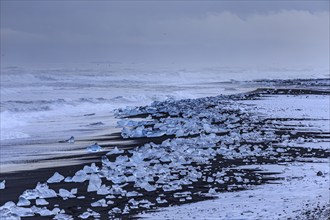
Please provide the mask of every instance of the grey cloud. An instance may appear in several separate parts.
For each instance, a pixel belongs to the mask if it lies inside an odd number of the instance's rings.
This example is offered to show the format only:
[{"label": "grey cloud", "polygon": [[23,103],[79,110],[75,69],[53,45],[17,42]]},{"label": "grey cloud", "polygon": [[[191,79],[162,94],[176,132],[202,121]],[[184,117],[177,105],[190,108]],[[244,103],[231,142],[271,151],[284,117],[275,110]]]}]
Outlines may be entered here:
[{"label": "grey cloud", "polygon": [[98,60],[108,60],[168,63],[172,62],[181,63],[213,63],[221,65],[237,65],[249,63],[262,63],[269,65],[276,63],[280,65],[306,65],[327,67],[329,58],[329,13],[327,9],[329,2],[299,2],[299,4],[288,2],[277,3],[270,1],[266,4],[259,1],[246,3],[242,2],[231,3],[225,2],[193,2],[189,4],[182,2],[123,2],[82,2],[78,4],[74,2],[27,2],[19,4],[1,2],[1,50],[4,62],[23,62],[27,63],[50,62],[86,62]]}]

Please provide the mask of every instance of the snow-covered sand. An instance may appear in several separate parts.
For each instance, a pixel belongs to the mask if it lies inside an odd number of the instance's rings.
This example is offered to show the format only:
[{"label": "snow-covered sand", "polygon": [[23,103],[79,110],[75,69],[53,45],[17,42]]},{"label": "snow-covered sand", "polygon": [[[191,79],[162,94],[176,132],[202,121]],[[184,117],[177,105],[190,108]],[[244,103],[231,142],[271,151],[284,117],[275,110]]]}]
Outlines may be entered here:
[{"label": "snow-covered sand", "polygon": [[[327,161],[324,163],[300,163],[276,165],[263,165],[257,167],[272,172],[281,172],[277,177],[283,177],[284,181],[278,181],[278,184],[268,184],[257,186],[245,191],[219,193],[217,199],[204,201],[195,203],[161,209],[156,212],[152,212],[139,215],[139,217],[150,219],[226,219],[249,219],[253,220],[258,219],[309,219],[302,214],[307,211],[311,211],[318,207],[329,206],[329,162]],[[316,171],[323,171],[324,176],[316,176]],[[247,167],[252,168],[252,166]]]},{"label": "snow-covered sand", "polygon": [[[330,161],[327,157],[326,159],[316,160],[322,163],[306,163],[302,162],[288,163],[282,163],[275,165],[259,165],[239,166],[243,169],[249,168],[260,169],[270,172],[277,172],[281,173],[273,176],[284,178],[280,181],[274,181],[274,184],[267,184],[253,187],[249,190],[241,192],[228,192],[217,194],[218,199],[204,201],[191,204],[160,209],[155,212],[147,212],[138,216],[150,219],[257,219],[308,219],[305,212],[312,211],[315,209],[327,207],[330,209],[330,171],[329,173]],[[289,95],[287,96],[274,96],[266,97],[261,100],[255,100],[241,101],[244,103],[253,104],[264,117],[302,119],[282,122],[279,126],[295,122],[301,125],[307,126],[309,131],[315,131],[330,132],[330,101],[329,96],[305,95],[293,96]],[[298,146],[303,146],[307,148],[330,149],[330,137],[324,142],[310,142],[299,143]],[[323,176],[317,176],[318,171],[322,172]],[[320,218],[325,219],[330,216],[319,216]],[[290,146],[297,146],[296,142]]]}]

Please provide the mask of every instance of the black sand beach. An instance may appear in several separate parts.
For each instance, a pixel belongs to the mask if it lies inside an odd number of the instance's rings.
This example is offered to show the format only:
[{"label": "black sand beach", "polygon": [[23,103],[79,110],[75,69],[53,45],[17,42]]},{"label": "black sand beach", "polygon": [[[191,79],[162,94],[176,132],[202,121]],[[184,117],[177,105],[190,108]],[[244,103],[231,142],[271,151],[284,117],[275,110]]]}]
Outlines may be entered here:
[{"label": "black sand beach", "polygon": [[[287,140],[309,140],[316,139],[321,142],[328,142],[330,133],[305,129],[304,126],[294,124],[276,128],[275,123],[286,121],[301,121],[305,118],[258,118],[258,120],[251,120],[249,114],[233,109],[220,110],[225,106],[220,101],[218,105],[202,99],[202,107],[197,107],[204,109],[219,109],[221,113],[230,117],[234,116],[239,118],[232,128],[242,134],[246,132],[255,132],[264,137],[270,129],[275,136],[264,141],[255,141],[244,139],[235,141],[235,145],[231,146],[223,141],[218,142],[211,148],[216,150],[221,146],[226,146],[230,150],[240,154],[242,146],[247,146],[253,153],[257,148],[259,153],[269,151],[273,153],[263,155],[258,153],[237,158],[227,158],[220,154],[215,155],[212,159],[201,163],[192,162],[189,166],[183,165],[181,172],[171,173],[179,180],[185,177],[185,172],[189,172],[189,167],[192,167],[203,174],[196,181],[185,184],[175,190],[165,191],[161,188],[151,191],[135,186],[133,182],[127,182],[122,185],[122,189],[128,192],[135,191],[140,195],[131,196],[115,195],[111,200],[115,203],[102,207],[93,207],[92,210],[100,214],[100,219],[105,219],[118,217],[125,219],[134,219],[136,214],[147,211],[156,211],[160,207],[166,207],[185,204],[214,198],[214,194],[209,189],[216,189],[217,193],[246,190],[256,185],[267,184],[281,184],[281,178],[276,176],[275,172],[263,172],[259,169],[240,169],[240,165],[258,165],[288,163],[293,163],[297,161],[309,161],[313,163],[313,159],[328,159],[330,155],[329,150],[308,148],[296,146],[292,147],[281,145],[281,137],[285,136]],[[102,167],[101,157],[105,157],[111,162],[115,162],[118,155],[130,158],[134,149],[149,143],[160,144],[166,140],[176,139],[175,135],[164,135],[157,137],[122,138],[119,132],[108,136],[101,136],[90,139],[91,143],[98,142],[104,151],[51,159],[53,160],[59,159],[63,160],[78,159],[82,162],[78,165],[52,167],[34,170],[6,173],[1,172],[0,180],[6,180],[6,188],[0,191],[0,207],[9,201],[17,202],[20,195],[27,189],[34,189],[38,182],[45,183],[56,171],[65,177],[74,175],[85,166],[90,166],[92,162],[98,167]],[[47,199],[49,204],[41,207],[46,207],[50,210],[57,207],[64,210],[66,214],[76,219],[90,208],[92,203],[106,197],[92,192],[87,192],[88,180],[80,183],[62,181],[58,183],[47,184],[49,187],[57,192],[62,188],[69,189],[77,188],[78,193],[75,198],[64,199],[60,197]],[[234,101],[247,100],[256,100],[266,98],[270,95],[288,96],[311,95],[324,95],[329,97],[330,91],[313,89],[281,89],[262,88],[247,94],[230,96],[227,98]],[[187,117],[185,114],[186,104],[180,113],[180,101],[169,105],[177,105],[178,113],[164,112],[163,108],[152,113],[142,112],[147,108],[141,107],[141,113],[134,115],[124,115],[120,117],[131,119],[142,120],[150,119],[160,122],[166,118],[182,118]],[[114,208],[125,209],[132,198],[148,200],[152,205],[141,206],[130,208],[127,212],[107,213]],[[197,138],[201,135],[210,135],[204,131],[200,133],[179,136],[183,139]],[[104,155],[114,147],[125,150],[119,154]],[[123,145],[102,145],[102,141],[121,141]],[[44,216],[34,215],[26,219],[51,219],[55,216]],[[224,181],[214,181],[213,179],[219,172],[223,172]],[[223,126],[226,122],[221,120],[212,122],[213,126]],[[112,181],[102,178],[102,184],[110,186],[114,185]],[[231,131],[215,133],[218,136],[228,136]],[[155,185],[159,177],[154,177],[149,183]],[[164,203],[156,202],[159,196],[168,202]],[[144,127],[154,129],[155,123]],[[160,102],[160,106],[170,104]],[[316,171],[315,175],[325,175]],[[159,162],[163,165],[171,162]],[[31,206],[36,204],[31,199]]]}]

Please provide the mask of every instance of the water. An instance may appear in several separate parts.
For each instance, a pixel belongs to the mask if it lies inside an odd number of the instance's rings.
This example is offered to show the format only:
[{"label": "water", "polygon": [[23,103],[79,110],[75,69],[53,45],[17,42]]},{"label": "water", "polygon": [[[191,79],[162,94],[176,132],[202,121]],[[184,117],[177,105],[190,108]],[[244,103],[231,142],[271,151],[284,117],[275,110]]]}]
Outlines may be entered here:
[{"label": "water", "polygon": [[[33,69],[18,67],[6,67],[1,69],[1,145],[2,155],[1,162],[7,160],[4,155],[12,156],[13,152],[23,150],[19,146],[27,143],[48,144],[67,139],[72,136],[79,139],[85,136],[90,136],[115,127],[116,121],[111,112],[115,109],[128,106],[146,105],[157,100],[194,98],[243,92],[253,89],[235,81],[269,78],[308,78],[325,77],[325,72],[312,72],[308,70],[296,70],[274,69],[250,71],[245,69],[217,67],[189,69],[162,68],[146,67],[142,65],[104,64],[92,64],[85,67],[76,64],[77,68],[53,68]],[[31,152],[37,154],[45,149],[40,150]],[[10,147],[11,151],[4,151]]]}]

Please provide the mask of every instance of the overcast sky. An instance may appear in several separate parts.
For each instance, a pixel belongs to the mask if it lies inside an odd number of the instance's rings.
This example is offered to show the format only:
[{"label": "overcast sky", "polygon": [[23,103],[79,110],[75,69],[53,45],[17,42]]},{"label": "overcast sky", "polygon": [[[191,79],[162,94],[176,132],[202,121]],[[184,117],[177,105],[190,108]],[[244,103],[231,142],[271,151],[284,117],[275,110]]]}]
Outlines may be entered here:
[{"label": "overcast sky", "polygon": [[135,62],[150,64],[174,64],[180,66],[186,66],[191,64],[229,66],[253,65],[286,67],[291,66],[302,66],[318,68],[329,68],[329,1],[174,1],[170,2],[130,1],[123,2],[117,1],[5,1],[1,1],[1,65],[32,65],[37,66],[43,63],[69,63],[102,61]]}]

